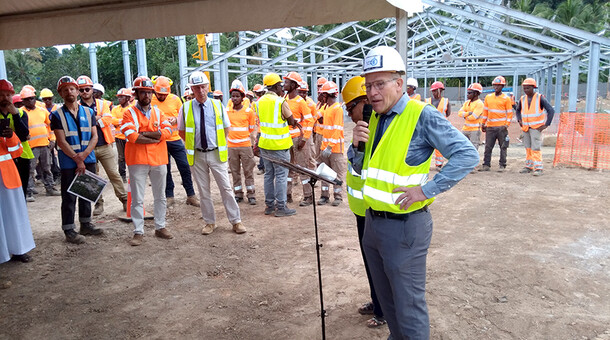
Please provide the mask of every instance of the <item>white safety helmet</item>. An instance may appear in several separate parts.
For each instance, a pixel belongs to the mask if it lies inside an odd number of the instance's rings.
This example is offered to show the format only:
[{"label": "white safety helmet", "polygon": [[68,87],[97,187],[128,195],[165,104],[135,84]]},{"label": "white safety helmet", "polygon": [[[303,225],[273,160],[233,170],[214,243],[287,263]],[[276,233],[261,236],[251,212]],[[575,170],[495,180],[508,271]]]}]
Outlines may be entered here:
[{"label": "white safety helmet", "polygon": [[105,93],[105,88],[103,87],[104,86],[98,83],[94,83],[96,84],[93,84],[93,89],[96,90],[101,91],[99,92]]},{"label": "white safety helmet", "polygon": [[406,74],[406,69],[405,64],[402,58],[396,49],[386,46],[377,46],[369,51],[364,60],[363,65],[363,71],[362,76],[372,73],[379,72],[396,72],[400,74]]},{"label": "white safety helmet", "polygon": [[200,85],[211,84],[210,83],[207,77],[204,72],[199,71],[195,71],[190,75],[189,80],[189,84],[187,85],[194,86]]},{"label": "white safety helmet", "polygon": [[412,86],[416,88],[418,88],[418,81],[414,78],[408,78],[406,84],[408,86]]}]

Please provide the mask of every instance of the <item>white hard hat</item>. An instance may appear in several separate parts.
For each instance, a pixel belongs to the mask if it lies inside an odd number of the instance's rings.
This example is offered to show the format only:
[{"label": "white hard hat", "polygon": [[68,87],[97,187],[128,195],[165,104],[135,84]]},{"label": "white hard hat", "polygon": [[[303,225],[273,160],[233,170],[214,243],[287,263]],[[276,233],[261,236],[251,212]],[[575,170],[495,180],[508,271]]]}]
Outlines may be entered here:
[{"label": "white hard hat", "polygon": [[406,84],[408,86],[414,86],[412,87],[418,88],[418,83],[416,79],[414,78],[408,78]]},{"label": "white hard hat", "polygon": [[234,79],[232,83],[230,88],[233,89],[239,88],[240,87],[244,87],[242,82],[238,79]]},{"label": "white hard hat", "polygon": [[199,71],[195,71],[190,75],[189,80],[189,85],[193,86],[209,84],[210,83],[207,77],[204,72]]},{"label": "white hard hat", "polygon": [[105,88],[103,87],[104,86],[98,83],[94,83],[96,84],[93,84],[93,89],[96,90],[101,91],[99,92],[105,93]]},{"label": "white hard hat", "polygon": [[363,71],[362,76],[372,73],[379,72],[396,72],[400,74],[406,74],[406,69],[405,64],[402,58],[396,49],[386,46],[377,46],[369,51],[364,60],[363,65]]}]

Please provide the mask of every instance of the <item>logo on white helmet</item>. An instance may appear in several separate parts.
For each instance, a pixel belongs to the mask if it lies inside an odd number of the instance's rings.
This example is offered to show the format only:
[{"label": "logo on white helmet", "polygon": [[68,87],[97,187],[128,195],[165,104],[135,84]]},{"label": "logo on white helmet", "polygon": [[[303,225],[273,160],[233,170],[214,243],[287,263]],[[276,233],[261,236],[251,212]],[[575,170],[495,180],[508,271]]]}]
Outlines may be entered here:
[{"label": "logo on white helmet", "polygon": [[364,61],[364,65],[363,68],[365,72],[376,69],[383,68],[383,56],[381,55],[375,55],[371,56],[367,56]]}]

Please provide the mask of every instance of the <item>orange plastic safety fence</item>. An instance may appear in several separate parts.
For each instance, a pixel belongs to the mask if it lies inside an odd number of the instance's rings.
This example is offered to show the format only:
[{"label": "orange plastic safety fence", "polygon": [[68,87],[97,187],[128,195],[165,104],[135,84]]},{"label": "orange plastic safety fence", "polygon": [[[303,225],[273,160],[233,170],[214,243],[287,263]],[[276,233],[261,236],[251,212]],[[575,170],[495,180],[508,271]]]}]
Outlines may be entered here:
[{"label": "orange plastic safety fence", "polygon": [[604,113],[578,113],[571,112],[567,113],[562,113],[561,112],[553,165],[555,166],[559,164],[576,166],[594,169],[610,169],[610,114]]}]

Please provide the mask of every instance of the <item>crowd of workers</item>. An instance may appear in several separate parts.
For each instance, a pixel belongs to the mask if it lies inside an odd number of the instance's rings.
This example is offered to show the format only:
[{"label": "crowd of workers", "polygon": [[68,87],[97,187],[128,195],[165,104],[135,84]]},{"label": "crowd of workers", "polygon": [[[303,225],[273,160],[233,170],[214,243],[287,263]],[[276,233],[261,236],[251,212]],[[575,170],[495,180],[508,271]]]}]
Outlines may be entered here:
[{"label": "crowd of workers", "polygon": [[[465,119],[461,133],[446,119],[452,113],[448,98],[443,97],[444,83],[436,81],[431,86],[432,97],[422,100],[417,92],[417,79],[409,78],[403,93],[404,62],[396,50],[383,46],[372,49],[364,60],[363,75],[348,80],[340,93],[337,84],[324,78],[317,79],[318,102],[308,96],[308,84],[297,71],[281,76],[270,72],[249,92],[238,79],[230,85],[228,106],[224,107],[222,91],[211,91],[208,77],[201,71],[191,73],[183,98],[171,93],[172,80],[166,77],[136,77],[132,87],[117,91],[118,106],[102,98],[105,88],[84,75],[75,79],[67,75],[58,80],[56,91],[64,102],[56,105],[52,91],[44,88],[37,102],[36,89],[26,84],[17,95],[10,81],[0,80],[0,166],[1,178],[0,263],[11,259],[28,263],[34,245],[26,203],[36,201],[36,180],[43,181],[47,196],[61,196],[61,219],[66,241],[77,245],[86,242],[85,236],[104,234],[92,221],[92,216],[103,213],[103,197],[92,210],[91,202],[67,192],[74,178],[88,171],[95,174],[101,164],[124,210],[130,209],[134,228],[130,244],[137,247],[144,241],[144,218],[143,199],[149,178],[154,198],[154,235],[162,239],[174,238],[165,223],[166,208],[175,204],[171,159],[176,163],[187,198],[185,204],[200,207],[204,223],[201,233],[207,236],[216,229],[216,217],[210,188],[212,176],[217,183],[228,220],[237,234],[246,233],[238,203],[257,204],[254,176],[255,156],[260,156],[259,174],[264,174],[264,214],[283,218],[297,213],[286,204],[293,203],[295,188],[302,188],[301,208],[313,204],[339,206],[344,199],[342,185],[331,186],[322,181],[320,200],[314,203],[310,179],[271,160],[283,160],[313,171],[322,162],[335,171],[340,179],[345,178],[349,206],[355,217],[372,299],[357,310],[374,316],[366,322],[370,328],[388,324],[393,338],[426,339],[430,331],[425,300],[425,263],[433,225],[428,208],[436,196],[454,186],[478,165],[481,131],[486,134],[483,162],[478,171],[490,171],[492,150],[497,140],[500,147],[499,171],[506,170],[507,129],[515,113],[523,132],[527,157],[521,173],[542,174],[541,131],[550,125],[554,112],[544,97],[534,91],[536,84],[530,77],[523,82],[524,94],[516,104],[502,90],[506,80],[500,75],[491,82],[495,91],[481,100],[482,84],[474,83],[468,87],[467,100],[457,114]],[[346,149],[344,137],[344,111],[356,122],[352,141]],[[433,158],[438,172],[430,181],[428,175]],[[77,200],[80,229],[76,232],[75,215]],[[132,196],[129,208],[126,184]]]}]

